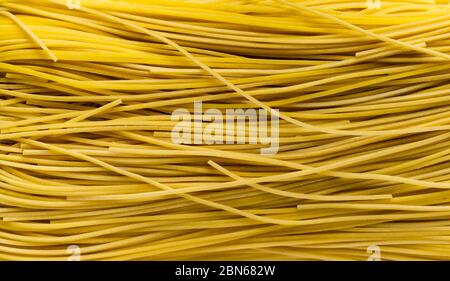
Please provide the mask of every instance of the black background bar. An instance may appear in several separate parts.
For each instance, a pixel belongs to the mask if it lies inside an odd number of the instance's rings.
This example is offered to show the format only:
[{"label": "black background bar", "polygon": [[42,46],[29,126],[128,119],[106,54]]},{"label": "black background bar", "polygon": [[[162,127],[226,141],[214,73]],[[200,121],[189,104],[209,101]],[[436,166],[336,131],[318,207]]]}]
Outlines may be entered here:
[{"label": "black background bar", "polygon": [[[48,279],[53,277],[57,280],[76,279],[81,281],[94,280],[104,280],[109,276],[126,281],[131,280],[224,280],[303,280],[307,281],[322,280],[382,280],[396,278],[400,280],[411,277],[426,276],[426,280],[441,279],[447,279],[450,274],[450,262],[85,262],[0,262],[0,272],[4,278],[19,277],[23,274],[33,276],[37,279],[43,278]],[[207,268],[209,274],[204,274]]]}]

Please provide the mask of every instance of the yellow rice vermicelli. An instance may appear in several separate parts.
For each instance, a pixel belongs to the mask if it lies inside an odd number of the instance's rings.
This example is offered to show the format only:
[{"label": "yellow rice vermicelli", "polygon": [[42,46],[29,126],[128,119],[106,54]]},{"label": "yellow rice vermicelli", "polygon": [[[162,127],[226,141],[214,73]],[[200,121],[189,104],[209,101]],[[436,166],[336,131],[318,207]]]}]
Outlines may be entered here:
[{"label": "yellow rice vermicelli", "polygon": [[[73,1],[52,0],[0,0],[0,260],[68,260],[68,246],[80,247],[81,260],[368,260],[368,246],[380,247],[382,260],[448,260],[450,256],[450,6],[430,0],[382,1],[381,6],[371,7],[373,1],[313,0],[92,0]],[[205,143],[187,144],[173,143],[174,111],[181,108],[193,113],[198,102],[206,109],[222,112],[232,109],[264,111],[279,120],[277,154],[262,154],[263,143]],[[256,128],[236,127],[236,131],[248,135]]]}]

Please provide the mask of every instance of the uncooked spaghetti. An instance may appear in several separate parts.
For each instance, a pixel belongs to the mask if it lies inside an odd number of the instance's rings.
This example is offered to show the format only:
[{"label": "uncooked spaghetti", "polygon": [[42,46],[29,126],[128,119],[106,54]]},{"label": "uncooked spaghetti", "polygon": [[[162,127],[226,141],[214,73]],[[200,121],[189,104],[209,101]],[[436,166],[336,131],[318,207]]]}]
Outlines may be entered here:
[{"label": "uncooked spaghetti", "polygon": [[[369,6],[367,1],[287,0],[82,0],[78,5],[62,0],[0,0],[0,239],[0,260],[70,260],[70,246],[78,247],[81,260],[368,260],[368,246],[380,247],[382,260],[449,260],[450,256],[450,6],[430,0],[382,1],[382,6]],[[174,142],[173,133],[179,122],[172,117],[180,108],[193,116],[199,102],[204,110],[226,116],[224,112],[260,112],[277,119],[276,154],[262,154],[267,142],[224,142],[235,133],[248,137],[262,126],[237,126],[208,143],[201,138],[213,121],[204,115],[183,127],[201,142]]]}]

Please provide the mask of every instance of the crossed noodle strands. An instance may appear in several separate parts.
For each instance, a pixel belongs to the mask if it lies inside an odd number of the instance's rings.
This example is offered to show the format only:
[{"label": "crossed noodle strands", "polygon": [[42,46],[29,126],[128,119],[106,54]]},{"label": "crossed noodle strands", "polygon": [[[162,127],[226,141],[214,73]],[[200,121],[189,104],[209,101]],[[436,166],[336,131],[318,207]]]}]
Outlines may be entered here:
[{"label": "crossed noodle strands", "polygon": [[[382,260],[444,260],[450,257],[450,7],[430,0],[384,1],[376,10],[367,6],[367,1],[291,0],[83,0],[79,9],[70,9],[63,0],[0,0],[0,260],[68,260],[68,246],[79,246],[82,260],[366,260],[368,246],[380,246]],[[180,107],[192,111],[196,101],[202,101],[204,109],[262,109],[280,119],[279,154],[261,155],[262,144],[173,144],[170,133],[177,123],[171,119],[171,113]],[[248,134],[253,128],[240,128]]]}]

